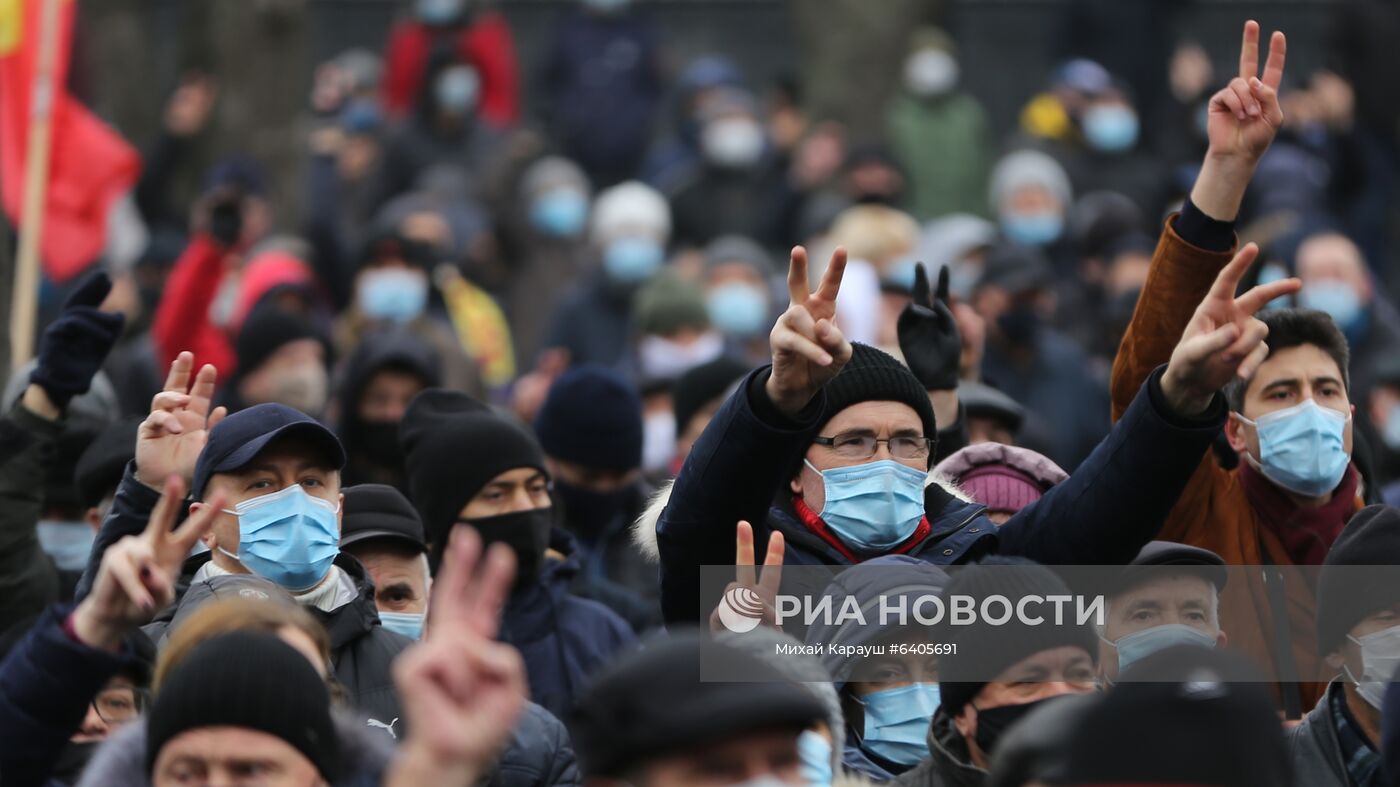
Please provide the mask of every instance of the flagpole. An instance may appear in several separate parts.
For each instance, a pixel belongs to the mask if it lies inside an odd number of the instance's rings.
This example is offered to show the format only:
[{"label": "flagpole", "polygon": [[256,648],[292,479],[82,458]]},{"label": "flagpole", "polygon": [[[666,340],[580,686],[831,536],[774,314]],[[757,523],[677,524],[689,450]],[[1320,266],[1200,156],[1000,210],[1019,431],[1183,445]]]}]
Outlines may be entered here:
[{"label": "flagpole", "polygon": [[42,234],[52,138],[52,115],[56,90],[52,80],[56,65],[60,3],[71,0],[29,0],[41,4],[39,59],[31,94],[29,123],[27,135],[21,220],[18,227],[19,242],[11,304],[11,365],[16,369],[28,362],[33,353],[39,282],[39,253]]}]

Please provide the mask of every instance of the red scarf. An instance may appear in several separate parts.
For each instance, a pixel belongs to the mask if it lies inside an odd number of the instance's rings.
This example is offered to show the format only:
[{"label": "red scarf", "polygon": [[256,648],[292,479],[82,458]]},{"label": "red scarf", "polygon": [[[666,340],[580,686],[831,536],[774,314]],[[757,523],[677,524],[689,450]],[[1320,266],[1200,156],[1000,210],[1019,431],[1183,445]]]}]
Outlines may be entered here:
[{"label": "red scarf", "polygon": [[1355,502],[1359,475],[1351,464],[1327,504],[1317,508],[1301,508],[1281,489],[1256,470],[1247,460],[1241,460],[1239,478],[1252,508],[1265,528],[1278,538],[1290,560],[1296,565],[1320,565],[1335,540],[1356,510]]},{"label": "red scarf", "polygon": [[[845,546],[822,519],[806,505],[803,498],[794,496],[793,503],[795,512],[806,528],[834,548],[853,564],[863,562]],[[885,554],[905,554],[931,533],[932,528],[925,514],[921,519],[913,534],[898,546]]]}]

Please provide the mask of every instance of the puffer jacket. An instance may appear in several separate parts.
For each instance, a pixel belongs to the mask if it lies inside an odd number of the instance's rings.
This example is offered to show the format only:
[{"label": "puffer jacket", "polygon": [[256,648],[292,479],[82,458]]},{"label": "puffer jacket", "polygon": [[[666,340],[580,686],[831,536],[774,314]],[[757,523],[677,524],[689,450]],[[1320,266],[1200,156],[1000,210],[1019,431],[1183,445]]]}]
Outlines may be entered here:
[{"label": "puffer jacket", "polygon": [[575,596],[568,590],[579,569],[571,536],[556,527],[551,537],[552,556],[546,560],[539,580],[512,593],[502,617],[499,639],[520,651],[526,667],[532,700],[560,718],[571,709],[575,697],[586,685],[589,676],[635,638],[630,627],[615,612],[597,602]]},{"label": "puffer jacket", "polygon": [[[998,528],[986,517],[984,507],[961,500],[938,483],[925,487],[925,529],[893,551],[939,565],[969,563],[989,554],[1016,555],[1049,565],[1125,565],[1154,536],[1226,418],[1225,401],[1217,394],[1206,416],[1187,420],[1172,414],[1160,389],[1161,368],[1144,383],[1122,419],[1071,476]],[[700,566],[734,564],[734,523],[742,519],[754,523],[755,543],[764,544],[775,529],[787,539],[783,565],[849,565],[856,562],[817,535],[796,515],[786,484],[822,425],[825,392],[820,392],[795,421],[776,411],[763,389],[770,367],[754,371],[721,408],[699,438],[676,479],[656,527],[661,566],[662,606],[667,623],[698,623],[719,600],[701,597]]]}]

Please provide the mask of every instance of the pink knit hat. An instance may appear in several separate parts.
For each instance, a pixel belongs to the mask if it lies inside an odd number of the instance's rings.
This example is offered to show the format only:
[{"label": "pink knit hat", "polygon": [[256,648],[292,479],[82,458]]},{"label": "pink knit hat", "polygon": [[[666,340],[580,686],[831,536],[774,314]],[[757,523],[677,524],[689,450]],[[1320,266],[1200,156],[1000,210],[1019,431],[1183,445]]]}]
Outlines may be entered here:
[{"label": "pink knit hat", "polygon": [[1033,450],[995,443],[982,443],[966,447],[948,457],[936,467],[935,471],[952,480],[973,500],[986,506],[990,512],[1014,513],[1039,499],[1049,488],[1067,478],[1067,474],[1052,461]]}]

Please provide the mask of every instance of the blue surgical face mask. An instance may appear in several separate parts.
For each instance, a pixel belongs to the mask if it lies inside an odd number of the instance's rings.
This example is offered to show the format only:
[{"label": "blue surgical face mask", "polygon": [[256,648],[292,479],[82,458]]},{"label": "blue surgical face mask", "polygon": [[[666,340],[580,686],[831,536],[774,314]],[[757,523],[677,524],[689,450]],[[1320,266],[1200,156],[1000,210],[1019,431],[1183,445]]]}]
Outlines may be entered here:
[{"label": "blue surgical face mask", "polygon": [[583,5],[601,12],[611,12],[618,11],[626,7],[630,4],[631,0],[583,0]]},{"label": "blue surgical face mask", "polygon": [[800,762],[800,772],[805,783],[811,787],[830,787],[833,780],[833,749],[831,743],[823,736],[813,730],[805,730],[798,736],[798,750]]},{"label": "blue surgical face mask", "polygon": [[1063,217],[1054,212],[1044,211],[1035,213],[1008,213],[1003,215],[1000,220],[1002,231],[1011,242],[1024,246],[1043,246],[1051,244],[1059,238],[1063,231]]},{"label": "blue surgical face mask", "polygon": [[339,552],[338,504],[309,495],[301,485],[295,484],[275,493],[247,500],[224,512],[238,517],[240,534],[239,551],[236,557],[220,547],[219,551],[238,560],[253,573],[270,580],[292,592],[299,592],[312,588],[325,578]]},{"label": "blue surgical face mask", "polygon": [[424,613],[402,613],[379,611],[378,614],[381,624],[384,628],[414,640],[421,639],[425,616]]},{"label": "blue surgical face mask", "polygon": [[637,284],[647,280],[661,268],[664,262],[664,251],[659,243],[649,238],[637,237],[623,237],[609,243],[603,254],[603,266],[608,277],[614,281],[623,284]]},{"label": "blue surgical face mask", "polygon": [[85,522],[75,522],[48,520],[40,520],[37,524],[37,536],[42,550],[49,555],[58,569],[65,571],[81,571],[86,567],[97,532]]},{"label": "blue surgical face mask", "polygon": [[899,765],[914,766],[929,755],[927,740],[931,719],[940,704],[940,686],[935,683],[916,683],[908,686],[875,692],[858,699],[864,708],[864,728],[861,747],[880,758]]},{"label": "blue surgical face mask", "polygon": [[[1287,269],[1277,262],[1266,262],[1260,269],[1257,285],[1269,284],[1289,277]],[[1263,308],[1268,309],[1286,308],[1291,305],[1289,296],[1285,295],[1276,298],[1267,303]]]},{"label": "blue surgical face mask", "polygon": [[579,191],[572,189],[554,189],[535,198],[530,207],[530,220],[535,229],[548,236],[563,238],[577,237],[581,234],[587,219],[589,206],[587,197]]},{"label": "blue surgical face mask", "polygon": [[1188,644],[1208,648],[1216,648],[1217,636],[1197,628],[1183,624],[1165,624],[1141,630],[1121,637],[1115,642],[1104,640],[1116,649],[1118,656],[1118,667],[1120,674],[1132,664],[1152,654],[1176,645]]},{"label": "blue surgical face mask", "polygon": [[420,21],[430,25],[438,25],[447,24],[455,21],[460,17],[465,6],[464,0],[416,0],[416,13]]},{"label": "blue surgical face mask", "polygon": [[1139,122],[1136,113],[1130,108],[1120,105],[1101,105],[1088,108],[1082,117],[1082,128],[1087,143],[1096,150],[1112,153],[1127,151],[1136,144],[1139,133]]},{"label": "blue surgical face mask", "polygon": [[1384,444],[1393,451],[1400,452],[1400,403],[1395,403],[1389,408],[1384,426],[1381,433]]},{"label": "blue surgical face mask", "polygon": [[1255,426],[1258,435],[1260,458],[1246,454],[1247,460],[1268,479],[1280,487],[1307,497],[1320,497],[1333,491],[1344,476],[1350,458],[1344,447],[1344,432],[1351,415],[1319,406],[1312,398],[1298,405],[1263,415],[1255,421],[1239,416],[1243,422]]},{"label": "blue surgical face mask", "polygon": [[711,322],[716,329],[729,336],[750,337],[762,334],[769,326],[769,301],[764,290],[741,282],[731,282],[716,287],[707,294],[707,309]]},{"label": "blue surgical face mask", "polygon": [[1317,280],[1307,284],[1298,292],[1298,302],[1301,307],[1326,312],[1343,332],[1353,331],[1363,317],[1363,306],[1359,296],[1351,285],[1335,280]]},{"label": "blue surgical face mask", "polygon": [[925,473],[892,460],[882,460],[820,471],[804,459],[807,466],[822,476],[825,502],[819,516],[843,542],[864,553],[881,553],[897,546],[913,534],[924,514],[924,495]]},{"label": "blue surgical face mask", "polygon": [[428,298],[428,278],[422,271],[403,268],[386,268],[377,270],[369,270],[360,274],[356,290],[357,303],[360,311],[369,319],[403,323],[409,322],[420,316],[425,310]]}]

